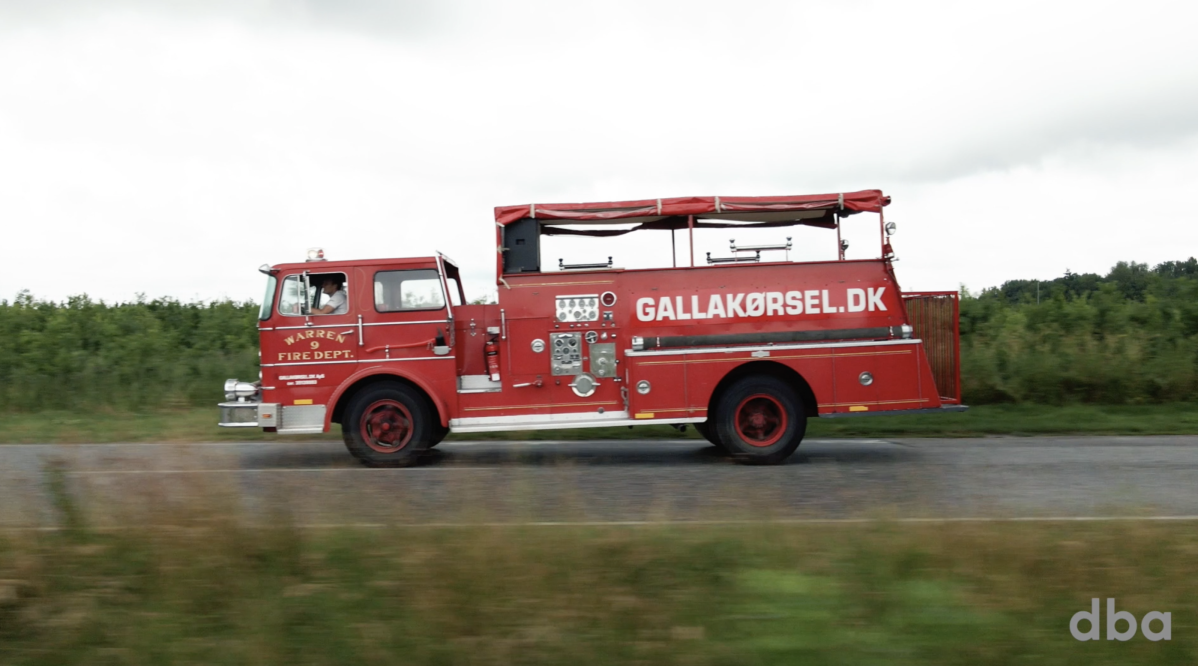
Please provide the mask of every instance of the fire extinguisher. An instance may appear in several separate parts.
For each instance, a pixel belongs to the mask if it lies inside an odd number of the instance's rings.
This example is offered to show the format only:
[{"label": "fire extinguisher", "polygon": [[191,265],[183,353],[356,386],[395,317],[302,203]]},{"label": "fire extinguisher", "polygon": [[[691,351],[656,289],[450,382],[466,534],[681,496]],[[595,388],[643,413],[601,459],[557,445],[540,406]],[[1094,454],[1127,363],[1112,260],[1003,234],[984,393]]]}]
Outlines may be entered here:
[{"label": "fire extinguisher", "polygon": [[487,370],[490,376],[490,381],[495,382],[500,381],[499,357],[499,349],[497,337],[490,337],[484,345],[485,355]]}]

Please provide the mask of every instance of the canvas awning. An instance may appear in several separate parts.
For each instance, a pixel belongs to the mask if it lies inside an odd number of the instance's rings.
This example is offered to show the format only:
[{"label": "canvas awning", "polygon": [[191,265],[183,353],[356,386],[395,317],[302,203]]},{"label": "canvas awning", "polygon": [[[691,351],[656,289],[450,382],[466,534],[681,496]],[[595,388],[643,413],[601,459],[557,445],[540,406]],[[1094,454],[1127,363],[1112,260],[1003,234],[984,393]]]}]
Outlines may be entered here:
[{"label": "canvas awning", "polygon": [[[690,215],[695,217],[695,228],[774,227],[801,225],[836,228],[837,218],[860,212],[878,212],[891,201],[878,190],[866,190],[857,192],[817,195],[749,197],[687,197],[616,202],[565,204],[536,204],[495,207],[496,222],[502,226],[527,218],[537,219],[544,235],[616,236],[642,229],[657,229],[666,230],[687,228]],[[626,228],[599,229],[592,227],[621,225]]]}]

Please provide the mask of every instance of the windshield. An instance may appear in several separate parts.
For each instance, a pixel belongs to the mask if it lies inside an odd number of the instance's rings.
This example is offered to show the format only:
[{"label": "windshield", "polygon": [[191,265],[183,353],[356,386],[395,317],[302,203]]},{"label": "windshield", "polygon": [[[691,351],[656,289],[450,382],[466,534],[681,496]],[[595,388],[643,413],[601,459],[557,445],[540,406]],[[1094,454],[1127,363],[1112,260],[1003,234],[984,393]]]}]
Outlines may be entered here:
[{"label": "windshield", "polygon": [[277,280],[274,275],[269,275],[266,289],[259,315],[259,320],[264,321],[270,318],[272,309]]}]

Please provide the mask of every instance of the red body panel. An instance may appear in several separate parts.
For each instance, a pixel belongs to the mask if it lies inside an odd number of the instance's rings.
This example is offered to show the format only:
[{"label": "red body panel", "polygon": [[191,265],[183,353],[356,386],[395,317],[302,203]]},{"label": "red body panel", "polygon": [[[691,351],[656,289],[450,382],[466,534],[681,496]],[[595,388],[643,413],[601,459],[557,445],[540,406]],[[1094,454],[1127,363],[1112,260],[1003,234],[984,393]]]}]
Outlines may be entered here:
[{"label": "red body panel", "polygon": [[[433,259],[347,264],[342,262],[280,266],[279,278],[305,270],[350,272],[350,311],[343,315],[299,317],[274,313],[261,327],[265,400],[285,405],[327,405],[326,426],[332,422],[337,404],[358,381],[387,374],[411,382],[430,395],[443,425],[455,419],[618,412],[642,420],[705,418],[713,392],[723,377],[745,363],[777,363],[792,369],[809,384],[820,414],[938,407],[942,405],[922,344],[891,333],[908,321],[899,289],[884,261],[754,264],[696,268],[588,271],[507,276],[498,305],[468,305],[445,309],[398,313],[376,313],[369,285],[374,271],[436,267]],[[532,350],[533,340],[548,341],[552,333],[590,331],[615,345],[616,376],[600,380],[593,394],[582,398],[570,388],[571,376],[552,377],[547,353]],[[600,321],[570,324],[556,320],[555,304],[557,296],[600,296],[610,291],[616,302],[601,309]],[[499,329],[500,391],[459,393],[457,377],[487,375],[485,351],[488,328]],[[651,341],[688,336],[715,337],[711,344],[634,351],[633,337]],[[790,331],[817,332],[825,340],[746,343],[745,337]],[[434,356],[432,347],[439,330],[452,343],[449,355]],[[853,339],[853,331],[885,329],[885,334]],[[644,379],[652,389],[644,395],[633,388]],[[734,343],[720,343],[721,336],[740,336]],[[583,356],[583,370],[591,370],[591,358]],[[862,383],[862,373],[869,373],[873,381]]]},{"label": "red body panel", "polygon": [[[934,408],[959,402],[959,360],[956,293],[901,294],[890,261],[893,254],[879,218],[883,259],[856,261],[749,263],[638,270],[604,269],[503,274],[503,226],[530,217],[545,225],[581,220],[598,224],[630,220],[657,228],[694,227],[697,214],[715,225],[741,220],[837,227],[839,218],[859,211],[880,212],[890,199],[872,189],[854,193],[800,197],[746,198],[698,197],[598,204],[512,206],[495,209],[500,235],[499,304],[446,306],[388,292],[387,271],[420,271],[447,299],[457,269],[443,257],[287,264],[272,268],[277,282],[274,311],[261,324],[262,402],[281,405],[284,423],[288,408],[316,406],[317,428],[322,405],[326,431],[362,383],[387,378],[408,383],[427,395],[441,425],[478,430],[520,426],[604,422],[704,421],[721,383],[740,371],[769,372],[789,380],[818,415]],[[285,279],[306,273],[344,273],[349,311],[339,315],[300,315],[280,312]],[[579,356],[564,355],[574,366],[554,370],[555,344],[575,344]],[[416,308],[392,312],[394,297]],[[490,381],[495,367],[500,381]]]}]

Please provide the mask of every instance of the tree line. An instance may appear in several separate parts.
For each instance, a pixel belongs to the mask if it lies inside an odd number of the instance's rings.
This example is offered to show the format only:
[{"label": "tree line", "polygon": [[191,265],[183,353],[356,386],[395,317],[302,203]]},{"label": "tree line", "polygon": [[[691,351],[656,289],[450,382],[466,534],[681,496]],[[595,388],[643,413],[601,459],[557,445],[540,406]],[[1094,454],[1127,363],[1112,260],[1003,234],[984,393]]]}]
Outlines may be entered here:
[{"label": "tree line", "polygon": [[1007,402],[1129,404],[1151,402],[1191,401],[1198,397],[1198,260],[1164,262],[1152,268],[1140,263],[1119,262],[1105,275],[1071,273],[1050,281],[1013,280],[974,295],[963,289],[961,304],[962,377],[963,399],[976,404]]},{"label": "tree line", "polygon": [[[1004,402],[1128,404],[1188,401],[1198,399],[1198,261],[1193,258],[1156,265],[1120,262],[1105,275],[1071,273],[1050,281],[1013,280],[975,294],[961,290],[962,395],[968,405]],[[81,409],[137,410],[212,405],[223,398],[221,383],[230,376],[249,381],[257,377],[257,305],[251,302],[219,301],[206,303],[159,299],[110,304],[79,295],[57,303],[22,292],[11,302],[0,299],[0,412]]]},{"label": "tree line", "polygon": [[258,377],[257,305],[251,302],[218,301],[209,303],[182,303],[174,299],[138,300],[126,303],[109,304],[78,295],[59,303],[39,299],[23,291],[13,302],[0,301],[0,411],[33,411],[63,409],[99,409],[130,410],[211,405],[223,399],[222,382],[231,376],[250,381]]}]

